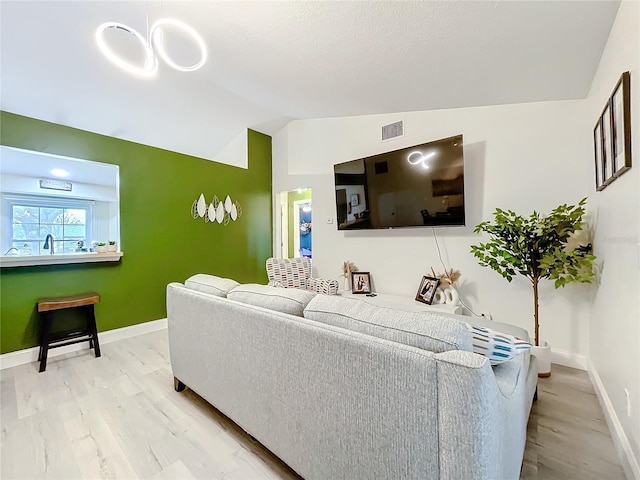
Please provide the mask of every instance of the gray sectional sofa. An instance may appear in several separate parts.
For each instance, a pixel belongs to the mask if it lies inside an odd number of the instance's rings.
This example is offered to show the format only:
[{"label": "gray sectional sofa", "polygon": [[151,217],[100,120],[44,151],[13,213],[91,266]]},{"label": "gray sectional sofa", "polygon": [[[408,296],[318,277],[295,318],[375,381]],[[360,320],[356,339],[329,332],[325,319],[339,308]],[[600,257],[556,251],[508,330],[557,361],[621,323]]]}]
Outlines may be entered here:
[{"label": "gray sectional sofa", "polygon": [[168,329],[171,361],[177,391],[188,386],[240,426],[307,480],[460,479],[510,480],[519,477],[526,437],[526,426],[537,382],[536,360],[526,352],[493,368],[486,358],[471,352],[470,334],[458,319],[427,313],[412,313],[386,309],[348,298],[259,285],[242,285],[201,275],[198,282],[172,283],[167,286]]}]

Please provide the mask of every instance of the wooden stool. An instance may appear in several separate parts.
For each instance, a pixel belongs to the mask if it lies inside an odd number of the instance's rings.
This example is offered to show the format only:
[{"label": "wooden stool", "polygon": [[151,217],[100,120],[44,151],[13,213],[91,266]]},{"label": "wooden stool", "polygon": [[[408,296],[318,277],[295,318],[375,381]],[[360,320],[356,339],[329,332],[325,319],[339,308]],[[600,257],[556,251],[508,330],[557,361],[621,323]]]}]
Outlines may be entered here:
[{"label": "wooden stool", "polygon": [[[38,300],[37,306],[42,322],[40,336],[40,347],[38,359],[40,363],[39,372],[44,372],[46,368],[48,349],[88,341],[91,348],[95,348],[95,357],[101,357],[94,311],[94,305],[101,302],[99,294],[94,292],[90,292],[73,296],[42,298]],[[85,311],[86,329],[60,333],[52,334],[53,311],[70,308],[81,308]]]}]

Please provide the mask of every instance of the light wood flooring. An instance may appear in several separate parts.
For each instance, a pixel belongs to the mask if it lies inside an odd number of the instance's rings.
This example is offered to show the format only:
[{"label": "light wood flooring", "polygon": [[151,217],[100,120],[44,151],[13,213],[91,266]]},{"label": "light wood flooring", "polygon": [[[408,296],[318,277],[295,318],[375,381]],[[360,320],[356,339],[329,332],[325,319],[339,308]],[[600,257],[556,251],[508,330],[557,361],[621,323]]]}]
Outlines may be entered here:
[{"label": "light wood flooring", "polygon": [[587,372],[553,364],[551,377],[538,379],[538,401],[533,405],[528,425],[527,439],[521,480],[571,479],[590,480],[623,480],[625,475],[616,453],[598,400]]},{"label": "light wood flooring", "polygon": [[[5,479],[96,479],[103,478],[126,479],[300,479],[295,473],[228,419],[188,389],[180,394],[174,391],[169,359],[166,329],[132,338],[102,345],[102,357],[96,360],[91,351],[86,350],[49,359],[46,373],[38,373],[37,363],[1,370],[0,411],[0,478]],[[624,479],[623,471],[619,464],[598,403],[586,373],[554,365],[553,375],[548,379],[540,379],[538,403],[534,405],[529,425],[522,479]]]}]

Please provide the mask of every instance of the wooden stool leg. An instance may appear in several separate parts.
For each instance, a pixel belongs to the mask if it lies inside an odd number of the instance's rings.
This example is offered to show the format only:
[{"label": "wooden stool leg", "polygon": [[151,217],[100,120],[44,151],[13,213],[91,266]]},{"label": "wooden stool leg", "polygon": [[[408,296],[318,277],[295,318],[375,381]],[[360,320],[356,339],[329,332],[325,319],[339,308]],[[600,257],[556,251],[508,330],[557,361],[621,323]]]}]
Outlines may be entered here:
[{"label": "wooden stool leg", "polygon": [[41,329],[41,340],[39,360],[40,360],[40,365],[39,372],[44,372],[46,368],[48,352],[48,348],[51,334],[52,316],[52,312],[46,312],[41,315],[42,322]]},{"label": "wooden stool leg", "polygon": [[44,327],[43,322],[44,322],[43,318],[43,314],[40,314],[41,319],[41,323],[39,335],[39,347],[38,362],[42,361],[41,360],[44,348],[43,347],[43,333]]},{"label": "wooden stool leg", "polygon": [[90,341],[90,346],[95,349],[95,357],[100,357],[101,353],[98,338],[97,326],[96,323],[94,309],[94,305],[86,305],[87,315],[88,329],[92,337],[92,341]]}]

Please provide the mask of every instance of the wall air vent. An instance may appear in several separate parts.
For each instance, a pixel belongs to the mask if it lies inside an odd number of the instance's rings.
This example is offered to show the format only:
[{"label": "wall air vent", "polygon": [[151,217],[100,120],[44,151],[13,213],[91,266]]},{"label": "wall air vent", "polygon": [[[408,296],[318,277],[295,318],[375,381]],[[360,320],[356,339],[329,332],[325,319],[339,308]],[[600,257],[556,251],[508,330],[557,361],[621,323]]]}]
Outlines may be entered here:
[{"label": "wall air vent", "polygon": [[52,179],[40,179],[40,188],[44,189],[48,189],[66,191],[72,191],[72,183],[70,182],[63,181]]},{"label": "wall air vent", "polygon": [[399,121],[382,127],[382,141],[384,141],[403,136],[404,134],[404,130],[403,121]]}]

